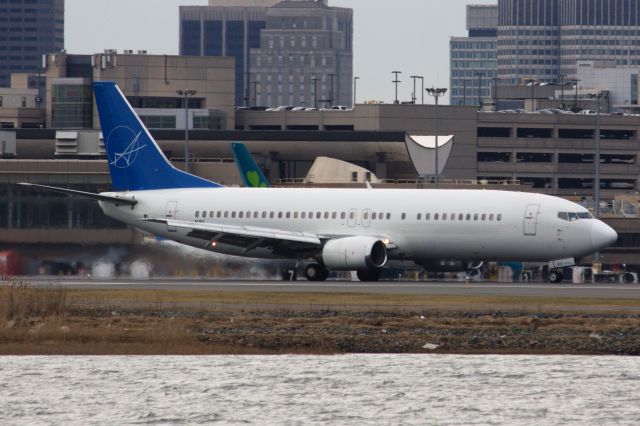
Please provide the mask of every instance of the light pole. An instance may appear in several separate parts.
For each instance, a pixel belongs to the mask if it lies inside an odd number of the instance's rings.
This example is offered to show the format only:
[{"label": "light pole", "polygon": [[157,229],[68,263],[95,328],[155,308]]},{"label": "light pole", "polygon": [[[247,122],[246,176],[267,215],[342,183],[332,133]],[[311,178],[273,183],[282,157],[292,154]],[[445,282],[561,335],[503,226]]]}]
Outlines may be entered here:
[{"label": "light pole", "polygon": [[415,106],[417,100],[416,89],[416,80],[421,77],[413,75],[409,77],[412,79],[413,79],[413,89],[412,98],[412,102]]},{"label": "light pole", "polygon": [[254,106],[258,106],[257,97],[257,91],[258,81],[254,81],[250,83],[252,83],[254,87]]},{"label": "light pole", "polygon": [[498,82],[499,78],[497,77],[492,77],[493,85],[493,90],[492,95],[494,106],[494,111],[497,111],[498,93]]},{"label": "light pole", "polygon": [[184,99],[183,100],[185,111],[185,172],[189,173],[189,97],[194,96],[197,92],[196,90],[188,89],[178,90],[175,92]]},{"label": "light pole", "polygon": [[392,71],[392,74],[395,74],[395,79],[391,82],[395,83],[395,98],[394,102],[395,104],[399,104],[398,97],[398,83],[402,82],[398,79],[399,74],[403,73],[401,72],[403,71]]},{"label": "light pole", "polygon": [[355,107],[357,99],[357,81],[361,78],[357,76],[355,76],[354,79],[354,87],[353,98],[354,96],[353,102],[353,106]]},{"label": "light pole", "polygon": [[317,83],[319,79],[320,78],[314,77],[312,77],[312,79],[314,86],[314,108],[318,109],[317,96]]},{"label": "light pole", "polygon": [[250,92],[251,76],[254,74],[246,71],[245,76],[245,80],[246,78],[245,85],[245,89],[244,106],[249,108],[251,99]]},{"label": "light pole", "polygon": [[560,75],[561,81],[561,109],[563,110],[566,108],[565,103],[564,89],[565,84],[565,80],[564,80],[567,75],[566,74],[562,74]]},{"label": "light pole", "polygon": [[424,104],[424,95],[425,91],[424,86],[424,77],[422,76],[418,76],[418,77],[421,81],[421,104]]},{"label": "light pole", "polygon": [[482,79],[482,78],[484,74],[482,72],[478,72],[477,74],[478,80],[478,105],[479,111],[481,111],[483,107],[481,95]]},{"label": "light pole", "polygon": [[329,99],[330,104],[329,107],[330,109],[334,104],[334,77],[337,75],[333,73],[331,73],[327,75],[329,75],[331,82],[330,94]]},{"label": "light pole", "polygon": [[582,80],[578,79],[574,79],[573,82],[575,85],[575,103],[574,107],[577,112],[578,106],[578,83]]},{"label": "light pole", "polygon": [[435,188],[438,189],[439,187],[439,154],[438,131],[439,133],[438,124],[438,101],[440,96],[444,96],[448,90],[445,88],[436,88],[426,88],[427,93],[435,98],[435,118],[434,120],[435,134]]},{"label": "light pole", "polygon": [[[599,221],[600,217],[600,170],[601,166],[600,161],[600,105],[601,93],[599,92],[596,96],[597,100],[596,119],[595,156],[595,216]],[[594,256],[595,260],[599,265],[600,262],[600,253],[596,252]]]}]

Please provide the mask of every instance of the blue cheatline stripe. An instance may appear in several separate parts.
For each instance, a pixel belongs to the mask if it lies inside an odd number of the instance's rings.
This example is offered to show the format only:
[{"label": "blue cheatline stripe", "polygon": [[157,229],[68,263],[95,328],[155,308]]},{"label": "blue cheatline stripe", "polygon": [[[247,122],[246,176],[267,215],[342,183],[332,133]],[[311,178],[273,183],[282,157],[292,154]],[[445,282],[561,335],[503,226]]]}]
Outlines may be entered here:
[{"label": "blue cheatline stripe", "polygon": [[263,188],[272,187],[264,175],[261,169],[256,163],[244,144],[240,143],[232,143],[231,145],[235,160],[241,177],[245,186],[248,187]]},{"label": "blue cheatline stripe", "polygon": [[166,158],[155,141],[128,102],[123,94],[114,82],[101,81],[93,83],[93,87],[106,149],[113,188],[115,191],[191,188],[207,188],[220,187],[221,185],[176,169]]}]

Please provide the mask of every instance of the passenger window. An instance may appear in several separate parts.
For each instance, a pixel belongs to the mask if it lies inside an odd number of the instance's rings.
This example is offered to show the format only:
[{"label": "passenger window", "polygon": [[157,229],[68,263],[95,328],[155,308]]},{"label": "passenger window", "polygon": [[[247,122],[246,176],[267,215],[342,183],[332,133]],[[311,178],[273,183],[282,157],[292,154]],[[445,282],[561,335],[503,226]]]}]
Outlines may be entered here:
[{"label": "passenger window", "polygon": [[209,212],[209,217],[212,218],[214,218],[214,212],[212,211]]},{"label": "passenger window", "polygon": [[254,213],[254,219],[258,219],[259,213],[260,212],[256,211]]},{"label": "passenger window", "polygon": [[364,212],[363,217],[366,220],[370,219],[369,218],[369,214],[368,212]]},{"label": "passenger window", "polygon": [[455,214],[451,214],[450,217],[452,221],[455,221],[456,217],[456,216]]},{"label": "passenger window", "polygon": [[478,221],[479,216],[478,214],[474,214],[473,219],[474,221]]},{"label": "passenger window", "polygon": [[498,214],[497,217],[497,221],[502,221],[502,214]]},{"label": "passenger window", "polygon": [[316,212],[316,219],[321,219],[322,215],[322,213],[320,212]]},{"label": "passenger window", "polygon": [[373,212],[375,213],[372,213],[372,220],[376,220],[377,216],[377,213]]},{"label": "passenger window", "polygon": [[263,211],[262,214],[262,218],[265,219],[266,219],[267,215],[266,211]]},{"label": "passenger window", "polygon": [[199,209],[196,213],[196,217],[200,217],[200,211]]},{"label": "passenger window", "polygon": [[291,213],[290,212],[286,212],[285,218],[286,217],[288,219],[292,218],[291,217]]},{"label": "passenger window", "polygon": [[425,220],[427,220],[427,221],[431,219],[431,215],[430,213],[426,213],[425,216]]},{"label": "passenger window", "polygon": [[341,219],[345,219],[346,218],[346,214],[347,213],[343,212],[341,214]]},{"label": "passenger window", "polygon": [[324,219],[328,219],[329,217],[329,212],[325,212],[324,215]]},{"label": "passenger window", "polygon": [[489,221],[493,221],[494,219],[494,214],[490,214],[489,217]]},{"label": "passenger window", "polygon": [[229,213],[230,212],[226,211],[224,213],[224,218],[228,218],[229,217]]},{"label": "passenger window", "polygon": [[351,219],[355,219],[355,212],[350,212],[349,217]]},{"label": "passenger window", "polygon": [[222,214],[221,210],[220,212],[219,210],[217,213],[217,218],[221,218]]},{"label": "passenger window", "polygon": [[251,217],[251,213],[252,212],[248,211],[247,210],[245,218],[246,217],[248,219],[252,218]]},{"label": "passenger window", "polygon": [[447,220],[447,214],[446,213],[442,215],[442,220]]},{"label": "passenger window", "polygon": [[464,214],[460,214],[459,213],[458,218],[459,221],[463,221],[464,219]]},{"label": "passenger window", "polygon": [[486,221],[486,214],[482,214],[481,219],[482,221]]},{"label": "passenger window", "polygon": [[466,220],[469,221],[471,220],[471,214],[466,214]]},{"label": "passenger window", "polygon": [[275,217],[275,212],[271,211],[269,214],[270,219],[274,219]]},{"label": "passenger window", "polygon": [[236,211],[232,211],[231,216],[231,218],[236,218]]},{"label": "passenger window", "polygon": [[387,213],[386,218],[388,220],[392,219],[391,218],[391,213]]},{"label": "passenger window", "polygon": [[407,219],[406,218],[406,213],[402,213],[401,218],[403,220]]},{"label": "passenger window", "polygon": [[239,213],[239,218],[242,219],[244,214],[241,210]]},{"label": "passenger window", "polygon": [[422,216],[421,212],[420,214],[419,212],[417,215],[417,220],[421,220]]},{"label": "passenger window", "polygon": [[333,220],[337,219],[337,212],[333,212],[332,215],[332,219],[335,219]]},{"label": "passenger window", "polygon": [[304,212],[300,213],[300,219],[306,219],[307,217],[307,212]]},{"label": "passenger window", "polygon": [[434,215],[434,219],[435,221],[439,220],[439,214],[437,213],[435,214]]},{"label": "passenger window", "polygon": [[278,212],[278,219],[282,219],[282,212]]},{"label": "passenger window", "polygon": [[298,219],[298,214],[299,216],[298,212],[294,212],[294,219]]}]

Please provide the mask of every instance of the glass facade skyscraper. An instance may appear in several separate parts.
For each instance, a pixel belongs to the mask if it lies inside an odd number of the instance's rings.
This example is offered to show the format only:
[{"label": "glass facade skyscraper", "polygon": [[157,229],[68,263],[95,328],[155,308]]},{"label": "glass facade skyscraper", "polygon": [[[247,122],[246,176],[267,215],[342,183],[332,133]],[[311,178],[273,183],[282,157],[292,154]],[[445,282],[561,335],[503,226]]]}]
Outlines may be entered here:
[{"label": "glass facade skyscraper", "polygon": [[490,96],[491,88],[497,74],[496,54],[497,50],[497,27],[498,21],[497,6],[469,5],[467,9],[467,28],[469,33],[469,37],[452,37],[450,41],[450,67],[451,71],[450,86],[450,105],[475,105],[479,107]]},{"label": "glass facade skyscraper", "polygon": [[571,79],[576,78],[578,61],[585,60],[605,61],[615,65],[640,66],[640,0],[498,0],[499,12],[498,39],[498,73],[502,83],[519,84],[531,78],[543,82],[559,82],[565,78]]},{"label": "glass facade skyscraper", "polygon": [[10,83],[10,74],[15,73],[37,73],[41,66],[43,54],[58,52],[64,48],[64,0],[0,0],[0,87],[8,87]]}]

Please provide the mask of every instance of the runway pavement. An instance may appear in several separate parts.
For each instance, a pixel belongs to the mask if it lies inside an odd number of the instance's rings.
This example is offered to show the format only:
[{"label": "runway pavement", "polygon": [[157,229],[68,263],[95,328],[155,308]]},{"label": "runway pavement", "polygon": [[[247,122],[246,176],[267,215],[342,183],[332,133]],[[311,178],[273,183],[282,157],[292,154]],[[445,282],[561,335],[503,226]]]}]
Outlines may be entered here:
[{"label": "runway pavement", "polygon": [[638,299],[640,304],[640,284],[578,284],[564,283],[558,284],[536,283],[515,283],[473,282],[468,284],[457,282],[435,282],[383,281],[376,283],[371,283],[336,281],[327,281],[322,283],[303,281],[292,282],[276,281],[221,280],[199,279],[148,279],[144,280],[116,279],[112,280],[79,278],[73,279],[53,277],[47,278],[27,279],[35,283],[53,283],[65,286],[71,289],[137,289],[160,290],[197,290],[263,292],[292,292],[386,294],[421,295],[452,295],[499,296],[592,298],[613,299]]}]

